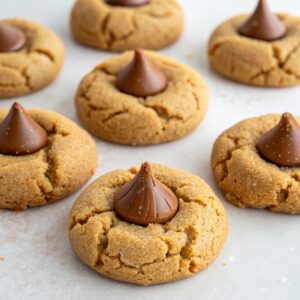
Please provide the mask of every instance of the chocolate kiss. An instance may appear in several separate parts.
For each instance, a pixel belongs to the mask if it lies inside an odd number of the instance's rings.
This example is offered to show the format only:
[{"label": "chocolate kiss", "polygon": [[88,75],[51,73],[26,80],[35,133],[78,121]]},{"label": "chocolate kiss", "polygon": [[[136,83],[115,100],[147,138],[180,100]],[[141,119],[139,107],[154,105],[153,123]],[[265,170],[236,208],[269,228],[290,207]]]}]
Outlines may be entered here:
[{"label": "chocolate kiss", "polygon": [[20,104],[14,103],[6,117],[0,125],[0,153],[8,155],[23,155],[35,153],[45,146],[46,146],[48,138],[47,132],[28,115]]},{"label": "chocolate kiss", "polygon": [[167,84],[167,80],[165,76],[158,68],[154,66],[151,62],[140,50],[136,50],[134,58],[129,65],[122,70],[117,77],[116,84],[117,88],[124,93],[132,95],[138,97],[142,97],[153,96],[161,92],[165,89]]},{"label": "chocolate kiss", "polygon": [[0,23],[0,52],[13,52],[17,51],[21,49],[25,46],[26,42],[26,37],[23,31],[16,27],[5,23]]},{"label": "chocolate kiss", "polygon": [[265,134],[259,139],[257,144],[257,148],[261,156],[265,159],[278,165],[283,166],[292,167],[300,165],[300,127],[292,115],[288,113],[283,114],[279,123],[273,128]]},{"label": "chocolate kiss", "polygon": [[266,0],[259,0],[258,6],[254,12],[250,17],[245,23],[241,25],[238,31],[240,34],[250,38],[267,41],[271,41],[276,40],[282,38],[286,34],[286,30],[283,24],[268,8]]},{"label": "chocolate kiss", "polygon": [[138,225],[147,225],[151,223],[164,223],[172,218],[176,213],[178,209],[178,200],[175,194],[165,185],[156,179],[148,162],[142,164],[139,172],[133,179],[118,190],[114,198],[114,208],[120,218],[128,222]]},{"label": "chocolate kiss", "polygon": [[139,6],[147,4],[151,1],[149,0],[106,0],[106,4],[107,3],[111,5],[118,6]]}]

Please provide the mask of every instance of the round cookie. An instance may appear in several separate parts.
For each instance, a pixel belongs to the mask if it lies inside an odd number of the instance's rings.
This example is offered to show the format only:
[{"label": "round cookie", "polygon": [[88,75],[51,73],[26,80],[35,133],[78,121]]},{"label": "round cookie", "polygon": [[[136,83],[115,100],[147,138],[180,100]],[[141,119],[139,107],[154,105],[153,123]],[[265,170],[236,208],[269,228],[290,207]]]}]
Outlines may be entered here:
[{"label": "round cookie", "polygon": [[[95,144],[90,135],[74,123],[61,115],[56,113],[44,110],[28,110],[29,115],[48,133],[48,144],[40,150],[32,154],[24,155],[8,155],[0,154],[0,208],[5,208],[15,210],[24,210],[30,207],[44,205],[58,200],[64,198],[82,186],[94,173],[96,167],[97,157]],[[8,112],[7,110],[0,110],[0,123],[5,118]]]},{"label": "round cookie", "polygon": [[223,23],[215,30],[210,38],[208,52],[210,62],[213,69],[218,73],[232,80],[252,85],[271,87],[283,87],[296,85],[300,83],[300,18],[287,15],[288,14],[277,14],[278,18],[282,21],[287,30],[287,34],[283,38],[271,42],[258,40],[242,36],[238,33],[238,29],[249,16],[243,15],[235,17]]},{"label": "round cookie", "polygon": [[176,0],[151,0],[149,4],[134,7],[114,6],[107,4],[105,0],[77,0],[73,8],[71,16],[71,28],[74,38],[81,43],[89,46],[106,50],[119,51],[130,50],[138,48],[153,49],[159,49],[167,46],[175,42],[181,35],[183,28],[183,12]]},{"label": "round cookie", "polygon": [[55,34],[36,24],[30,21],[22,19],[6,19],[0,21],[0,24],[3,23],[15,26],[20,29],[25,33],[27,40],[25,47],[20,50],[12,52],[0,52],[0,99],[19,96],[27,94],[37,90],[47,85],[55,79],[59,72],[63,64],[64,58],[64,48],[62,42]]},{"label": "round cookie", "polygon": [[84,191],[74,205],[69,220],[69,238],[73,248],[82,261],[101,274],[112,279],[143,285],[148,285],[174,281],[193,275],[209,266],[220,253],[227,235],[227,217],[223,206],[206,183],[200,178],[179,170],[156,164],[152,164],[152,169],[157,179],[171,189],[179,199],[179,209],[175,216],[165,224],[150,224],[146,227],[131,224],[119,219],[113,209],[113,198],[120,187],[127,183],[134,177],[138,170],[134,168],[128,170],[117,170],[100,177]]},{"label": "round cookie", "polygon": [[208,105],[208,91],[205,83],[199,74],[190,68],[180,63],[150,51],[143,51],[146,55],[164,74],[167,78],[168,83],[166,89],[157,95],[143,98],[133,96],[120,92],[116,85],[116,77],[132,59],[134,53],[130,51],[105,61],[98,66],[81,81],[76,97],[76,107],[79,118],[88,130],[100,138],[115,143],[135,145],[143,145],[156,144],[175,140],[186,135],[195,129],[203,119]]},{"label": "round cookie", "polygon": [[[281,167],[271,162],[267,161],[259,155],[257,148],[257,143],[260,138],[278,123],[280,119],[280,115],[269,114],[264,116],[244,120],[227,130],[216,140],[212,154],[211,162],[215,180],[229,202],[241,208],[247,207],[271,209],[271,211],[298,214],[300,213],[300,167]],[[300,124],[300,117],[296,119]]]}]

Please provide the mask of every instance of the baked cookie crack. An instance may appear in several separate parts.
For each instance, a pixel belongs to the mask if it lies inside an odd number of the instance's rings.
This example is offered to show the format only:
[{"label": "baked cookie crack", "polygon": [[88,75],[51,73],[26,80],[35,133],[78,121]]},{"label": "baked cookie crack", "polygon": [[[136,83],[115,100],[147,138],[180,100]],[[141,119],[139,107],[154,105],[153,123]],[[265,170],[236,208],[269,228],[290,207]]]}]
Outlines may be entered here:
[{"label": "baked cookie crack", "polygon": [[49,51],[48,51],[45,49],[34,49],[33,53],[34,52],[37,53],[47,58],[47,59],[54,64],[55,62],[55,58],[53,54]]},{"label": "baked cookie crack", "polygon": [[222,168],[222,177],[219,179],[220,183],[224,182],[224,180],[228,177],[229,173],[228,166],[228,162],[232,159],[233,153],[243,148],[251,145],[250,143],[242,144],[239,143],[240,138],[238,137],[232,137],[227,135],[226,138],[232,141],[234,145],[229,149],[228,150],[225,158],[213,164],[213,169],[215,169],[221,166]]},{"label": "baked cookie crack", "polygon": [[300,79],[300,76],[296,74],[289,68],[287,70],[286,66],[290,59],[293,55],[299,48],[300,46],[300,42],[299,42],[296,47],[289,52],[285,60],[283,62],[281,59],[279,53],[280,49],[275,46],[272,47],[272,50],[273,56],[277,63],[277,67],[281,70],[288,75],[295,77],[296,79]]},{"label": "baked cookie crack", "polygon": [[6,68],[18,73],[18,74],[23,78],[24,82],[14,83],[0,83],[0,86],[8,87],[9,86],[15,87],[18,86],[25,86],[30,90],[32,90],[32,88],[30,84],[30,77],[27,72],[27,71],[29,67],[27,66],[22,70],[14,66],[8,65],[10,64],[5,64],[0,62],[0,67]]}]

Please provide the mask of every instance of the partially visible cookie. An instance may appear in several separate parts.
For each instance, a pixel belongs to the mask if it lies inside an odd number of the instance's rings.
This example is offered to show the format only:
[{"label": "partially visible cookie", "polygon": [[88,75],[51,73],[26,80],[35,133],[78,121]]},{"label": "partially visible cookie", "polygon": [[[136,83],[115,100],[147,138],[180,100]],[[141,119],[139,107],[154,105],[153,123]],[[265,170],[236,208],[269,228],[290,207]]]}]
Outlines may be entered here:
[{"label": "partially visible cookie", "polygon": [[[143,145],[156,144],[175,140],[186,135],[195,129],[205,116],[208,104],[208,92],[206,84],[200,75],[189,67],[178,62],[150,51],[143,51],[143,55],[131,52],[127,52],[123,54],[105,61],[99,65],[81,81],[76,97],[77,114],[84,125],[88,130],[100,138],[115,143],[135,145]],[[127,85],[123,78],[127,77]],[[141,73],[136,76],[136,70]],[[150,86],[151,90],[145,90]]]},{"label": "partially visible cookie", "polygon": [[[16,41],[18,47],[8,47],[11,40],[4,45],[3,38],[1,42],[3,47],[0,51],[0,98],[6,98],[24,95],[37,90],[47,85],[55,79],[59,72],[63,64],[64,58],[64,48],[60,39],[52,32],[30,21],[22,19],[6,19],[0,21],[0,36],[12,39],[12,30],[16,35]],[[20,41],[19,34],[24,35],[24,42]],[[16,34],[16,30],[21,32]]]},{"label": "partially visible cookie", "polygon": [[15,210],[21,210],[50,203],[66,197],[82,186],[94,173],[96,166],[97,159],[95,143],[87,133],[73,122],[56,113],[44,110],[29,110],[28,115],[19,104],[14,104],[9,113],[5,110],[0,110],[0,207]]},{"label": "partially visible cookie", "polygon": [[[300,127],[292,120],[290,115],[284,114],[280,119],[280,115],[268,115],[244,120],[227,130],[216,140],[212,154],[211,162],[215,180],[229,202],[241,208],[248,207],[269,209],[276,212],[282,212],[300,215]],[[296,119],[300,125],[300,119],[298,116]]]},{"label": "partially visible cookie", "polygon": [[209,41],[208,52],[210,62],[213,69],[218,73],[232,80],[252,85],[271,87],[283,87],[296,85],[300,83],[300,18],[291,16],[284,14],[272,15],[268,9],[265,1],[260,1],[257,9],[252,16],[243,15],[234,17],[218,26],[211,36]]},{"label": "partially visible cookie", "polygon": [[[183,12],[176,0],[166,0],[136,1],[137,2],[150,2],[136,6],[126,6],[124,3],[131,1],[82,0],[77,0],[73,8],[71,16],[71,28],[74,38],[81,43],[89,46],[106,50],[119,51],[130,50],[138,48],[153,49],[159,49],[167,46],[175,42],[181,34],[183,29]],[[116,5],[112,5],[107,2],[122,2],[123,4]]]},{"label": "partially visible cookie", "polygon": [[[149,179],[147,174],[149,166],[143,164],[140,170],[133,168],[129,170],[117,170],[100,177],[84,191],[74,205],[69,220],[69,238],[72,246],[76,253],[82,261],[101,274],[112,279],[143,285],[148,285],[179,280],[194,275],[209,266],[220,253],[227,235],[227,217],[223,206],[206,183],[200,178],[179,170],[156,164],[151,164],[153,175]],[[162,222],[163,213],[169,218],[167,222]],[[176,196],[179,205],[178,209],[174,201]],[[132,222],[137,222],[145,226],[136,225]],[[149,200],[156,200],[156,206],[151,206],[155,203]]]}]

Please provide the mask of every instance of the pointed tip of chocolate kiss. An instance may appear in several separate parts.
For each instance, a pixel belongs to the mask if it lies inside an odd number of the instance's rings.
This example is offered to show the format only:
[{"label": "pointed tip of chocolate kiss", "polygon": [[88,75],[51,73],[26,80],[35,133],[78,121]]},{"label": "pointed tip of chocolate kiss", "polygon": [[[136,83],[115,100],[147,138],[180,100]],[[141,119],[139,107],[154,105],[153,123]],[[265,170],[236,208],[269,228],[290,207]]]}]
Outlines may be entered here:
[{"label": "pointed tip of chocolate kiss", "polygon": [[150,0],[106,0],[106,3],[110,5],[117,6],[140,6],[145,5],[150,3]]},{"label": "pointed tip of chocolate kiss", "polygon": [[272,41],[280,39],[286,35],[286,29],[283,23],[279,20],[277,16],[270,11],[266,0],[259,0],[258,4],[254,12],[240,27],[237,31],[242,35],[251,38],[266,41]]},{"label": "pointed tip of chocolate kiss", "polygon": [[121,92],[138,97],[144,97],[153,96],[165,90],[167,85],[167,81],[166,77],[147,57],[141,50],[137,49],[134,53],[134,57],[132,61],[121,71],[117,77],[116,84],[117,87]]},{"label": "pointed tip of chocolate kiss", "polygon": [[300,127],[294,117],[289,113],[284,113],[281,118],[278,124],[269,131],[262,136],[260,138],[257,143],[257,147],[258,151],[262,158],[266,159],[268,161],[276,164],[280,166],[293,167],[300,166]]},{"label": "pointed tip of chocolate kiss", "polygon": [[46,146],[48,141],[48,135],[46,131],[28,115],[24,109],[19,103],[15,102],[12,106],[9,112],[5,118],[0,125],[0,153],[6,155],[25,155],[34,153],[38,151],[42,148]]},{"label": "pointed tip of chocolate kiss", "polygon": [[121,187],[116,193],[114,199],[114,208],[118,216],[125,221],[138,225],[146,226],[152,223],[161,224],[166,222],[173,218],[178,209],[178,200],[175,194],[164,184],[157,180],[151,169],[151,166],[147,161],[141,165],[140,170],[131,181]]},{"label": "pointed tip of chocolate kiss", "polygon": [[0,23],[0,53],[11,52],[13,52],[21,50],[26,44],[26,36],[24,32],[17,27],[4,23]]}]

